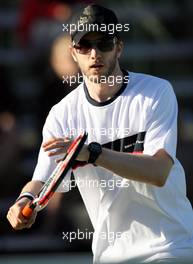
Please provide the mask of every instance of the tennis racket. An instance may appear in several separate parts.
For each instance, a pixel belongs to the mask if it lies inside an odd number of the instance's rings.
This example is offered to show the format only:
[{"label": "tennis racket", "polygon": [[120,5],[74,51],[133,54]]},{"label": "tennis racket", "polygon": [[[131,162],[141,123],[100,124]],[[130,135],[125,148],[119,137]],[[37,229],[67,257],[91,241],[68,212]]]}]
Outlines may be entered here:
[{"label": "tennis racket", "polygon": [[82,148],[87,138],[87,133],[85,132],[81,134],[71,143],[71,144],[67,150],[67,151],[62,161],[59,162],[55,169],[46,182],[45,182],[37,196],[36,196],[34,200],[33,200],[22,209],[22,214],[26,219],[30,218],[33,212],[33,210],[39,211],[43,209],[46,206],[56,190],[60,184],[71,167],[72,167],[75,160]]}]

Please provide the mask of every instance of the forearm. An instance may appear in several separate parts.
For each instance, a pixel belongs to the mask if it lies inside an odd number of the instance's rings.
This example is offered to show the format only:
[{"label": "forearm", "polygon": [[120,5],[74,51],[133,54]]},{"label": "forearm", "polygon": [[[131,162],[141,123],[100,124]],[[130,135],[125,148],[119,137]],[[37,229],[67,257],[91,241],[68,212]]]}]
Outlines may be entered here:
[{"label": "forearm", "polygon": [[34,196],[37,195],[43,185],[43,182],[39,181],[31,181],[27,183],[23,188],[21,192],[21,193],[28,192],[33,194]]},{"label": "forearm", "polygon": [[[95,164],[111,171],[127,179],[138,181],[150,184],[157,186],[162,186],[164,185],[169,174],[169,172],[173,164],[173,160],[167,153],[164,149],[158,150],[156,154],[152,156],[148,155],[137,155],[110,150],[106,148],[103,148],[102,151],[95,163]],[[63,147],[65,142],[64,139],[52,139],[44,144],[44,151],[48,151],[48,156],[54,156],[61,153],[66,151],[64,147]],[[84,145],[84,146],[78,156],[78,161],[88,161],[89,155],[88,145]],[[58,151],[52,151],[56,149]]]},{"label": "forearm", "polygon": [[103,167],[127,179],[138,181],[150,184],[157,186],[163,186],[166,180],[169,173],[170,167],[171,169],[172,164],[167,164],[163,161],[154,156],[144,155],[137,155],[126,153],[122,153],[103,148],[103,152],[96,161],[96,165]]}]

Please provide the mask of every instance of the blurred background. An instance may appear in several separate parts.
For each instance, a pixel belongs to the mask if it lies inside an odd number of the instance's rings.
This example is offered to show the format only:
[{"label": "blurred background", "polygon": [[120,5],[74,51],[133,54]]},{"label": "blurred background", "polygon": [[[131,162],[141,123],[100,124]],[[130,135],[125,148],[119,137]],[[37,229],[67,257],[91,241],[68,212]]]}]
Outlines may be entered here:
[{"label": "blurred background", "polygon": [[189,0],[180,1],[174,0],[165,1],[141,0],[81,1],[71,0],[67,1],[35,0],[0,0],[0,7],[0,149],[0,188],[0,259],[1,263],[41,263],[91,263],[91,239],[74,240],[70,243],[68,239],[63,239],[63,232],[75,231],[92,232],[92,227],[81,198],[76,188],[68,193],[56,195],[47,208],[40,213],[36,222],[30,230],[14,231],[6,220],[6,212],[19,194],[22,186],[30,180],[37,160],[38,151],[41,141],[41,131],[46,117],[51,107],[69,93],[76,85],[69,87],[67,83],[63,83],[63,77],[76,74],[78,70],[70,57],[67,49],[69,42],[69,36],[63,29],[62,24],[70,23],[71,15],[83,5],[93,2],[109,7],[115,11],[121,23],[130,23],[130,31],[122,34],[125,45],[124,51],[120,61],[123,68],[138,72],[143,72],[167,79],[172,83],[179,103],[179,127],[177,156],[185,168],[186,173],[188,197],[193,205],[193,164],[192,160],[193,136],[193,1]]}]

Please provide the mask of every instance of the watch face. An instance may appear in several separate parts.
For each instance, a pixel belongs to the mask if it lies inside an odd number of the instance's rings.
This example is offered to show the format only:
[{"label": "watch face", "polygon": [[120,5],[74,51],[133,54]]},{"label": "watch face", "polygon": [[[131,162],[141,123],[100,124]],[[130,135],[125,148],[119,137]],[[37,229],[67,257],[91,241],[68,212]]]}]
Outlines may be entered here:
[{"label": "watch face", "polygon": [[90,151],[90,155],[88,161],[88,163],[90,163],[94,164],[97,159],[102,152],[102,147],[99,143],[95,142],[91,142],[88,146],[88,150]]},{"label": "watch face", "polygon": [[89,144],[89,150],[96,153],[100,153],[101,151],[101,145],[100,144],[96,142],[93,142]]}]

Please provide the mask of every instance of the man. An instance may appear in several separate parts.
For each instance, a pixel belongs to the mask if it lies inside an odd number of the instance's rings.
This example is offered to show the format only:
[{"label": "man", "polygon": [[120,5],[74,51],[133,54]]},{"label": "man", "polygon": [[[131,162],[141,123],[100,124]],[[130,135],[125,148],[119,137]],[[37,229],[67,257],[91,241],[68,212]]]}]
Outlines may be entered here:
[{"label": "man", "polygon": [[[74,170],[74,176],[86,207],[95,231],[92,248],[94,256],[94,263],[178,263],[188,263],[193,258],[193,212],[185,192],[185,178],[183,169],[176,157],[177,119],[177,102],[171,85],[165,80],[148,75],[130,72],[121,69],[118,61],[122,51],[123,45],[117,29],[113,33],[108,30],[104,33],[104,25],[114,25],[118,24],[115,14],[110,10],[97,5],[88,5],[75,21],[75,25],[83,25],[85,30],[77,30],[78,26],[71,33],[72,39],[71,54],[78,65],[84,77],[84,81],[77,88],[51,109],[44,126],[43,133],[43,143],[40,149],[38,161],[32,180],[24,187],[18,200],[10,209],[8,213],[8,218],[13,228],[20,229],[31,226],[35,220],[36,213],[27,221],[21,216],[21,209],[39,190],[56,165],[55,158],[65,152],[71,141],[71,136],[85,129],[88,133],[88,139],[77,159],[78,165],[85,165]],[[69,189],[70,173],[58,190],[65,191]],[[100,25],[96,30],[88,30],[88,25]]]}]

